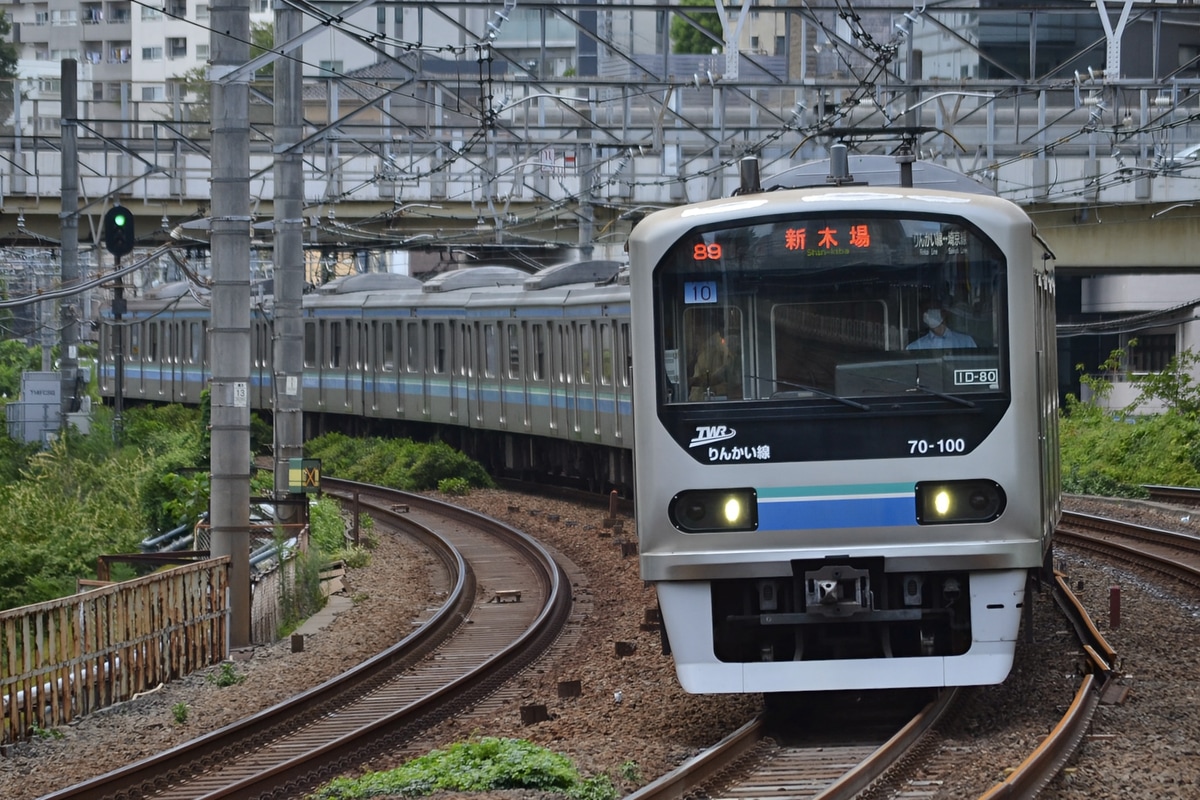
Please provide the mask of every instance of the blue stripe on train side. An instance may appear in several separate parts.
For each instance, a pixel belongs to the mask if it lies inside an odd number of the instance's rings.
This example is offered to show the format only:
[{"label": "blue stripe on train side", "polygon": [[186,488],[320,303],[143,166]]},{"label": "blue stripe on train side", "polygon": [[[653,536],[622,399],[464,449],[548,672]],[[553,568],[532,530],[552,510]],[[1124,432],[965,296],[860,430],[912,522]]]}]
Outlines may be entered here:
[{"label": "blue stripe on train side", "polygon": [[862,527],[891,527],[916,525],[915,485],[911,483],[890,483],[815,487],[789,487],[758,489],[758,514],[759,530],[801,530]]}]

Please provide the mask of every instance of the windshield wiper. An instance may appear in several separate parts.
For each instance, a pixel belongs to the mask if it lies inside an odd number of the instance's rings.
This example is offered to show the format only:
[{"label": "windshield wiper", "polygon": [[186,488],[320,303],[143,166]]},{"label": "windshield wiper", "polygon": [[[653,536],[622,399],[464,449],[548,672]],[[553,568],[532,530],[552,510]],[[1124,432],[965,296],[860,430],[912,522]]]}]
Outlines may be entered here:
[{"label": "windshield wiper", "polygon": [[921,384],[918,379],[918,383],[912,383],[882,376],[878,376],[879,379],[884,381],[898,384],[904,387],[908,391],[920,391],[963,406],[969,408],[975,408],[977,404],[975,402],[959,396],[946,393]]},{"label": "windshield wiper", "polygon": [[837,401],[843,404],[861,410],[868,411],[872,408],[868,405],[807,385],[784,380],[764,378],[751,374],[750,378],[756,380],[763,380],[777,385],[808,392],[821,397]]}]

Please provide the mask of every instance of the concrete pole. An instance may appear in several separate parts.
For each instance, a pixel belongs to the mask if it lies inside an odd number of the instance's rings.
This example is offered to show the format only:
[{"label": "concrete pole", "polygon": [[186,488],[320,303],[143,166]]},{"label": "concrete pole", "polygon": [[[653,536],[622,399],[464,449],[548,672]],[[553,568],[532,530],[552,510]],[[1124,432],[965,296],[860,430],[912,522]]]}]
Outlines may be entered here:
[{"label": "concrete pole", "polygon": [[[275,489],[278,500],[288,497],[288,459],[303,457],[302,373],[303,369],[303,326],[301,307],[305,273],[305,258],[303,248],[303,172],[302,153],[298,146],[302,133],[302,74],[299,59],[281,58],[274,61],[275,123],[274,284],[275,292],[273,352]],[[275,14],[275,42],[285,42],[302,33],[302,13],[289,4],[277,4]],[[295,508],[280,504],[279,519],[285,524],[297,522]]]},{"label": "concrete pole", "polygon": [[[61,242],[60,255],[61,281],[64,289],[72,287],[79,280],[78,247],[78,174],[77,141],[77,62],[73,59],[64,59],[61,63],[61,129],[63,154],[61,188],[60,238]],[[68,425],[68,413],[75,410],[73,401],[80,392],[76,384],[79,331],[79,299],[77,295],[69,295],[59,300],[61,336],[60,365],[61,431],[66,433]]]},{"label": "concrete pole", "polygon": [[248,5],[234,0],[219,0],[211,6],[212,219],[210,241],[213,279],[210,339],[211,349],[211,554],[231,557],[229,640],[231,650],[251,645],[249,550],[249,513],[251,465],[249,389],[250,365],[250,244],[248,78],[226,79],[227,75],[249,59],[250,26]]}]

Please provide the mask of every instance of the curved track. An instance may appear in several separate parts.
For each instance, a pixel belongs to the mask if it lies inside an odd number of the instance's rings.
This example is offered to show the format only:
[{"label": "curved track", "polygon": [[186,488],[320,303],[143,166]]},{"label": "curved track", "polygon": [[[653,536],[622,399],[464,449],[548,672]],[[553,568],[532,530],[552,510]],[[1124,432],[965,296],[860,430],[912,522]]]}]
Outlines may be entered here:
[{"label": "curved track", "polygon": [[[552,643],[567,621],[571,606],[570,587],[550,554],[531,538],[494,520],[431,499],[325,478],[325,489],[341,494],[356,493],[361,506],[426,542],[444,566],[446,602],[395,646],[331,681],[260,713],[158,755],[46,796],[50,798],[167,798],[293,798],[479,701],[532,661]],[[511,602],[494,602],[501,595]]]}]

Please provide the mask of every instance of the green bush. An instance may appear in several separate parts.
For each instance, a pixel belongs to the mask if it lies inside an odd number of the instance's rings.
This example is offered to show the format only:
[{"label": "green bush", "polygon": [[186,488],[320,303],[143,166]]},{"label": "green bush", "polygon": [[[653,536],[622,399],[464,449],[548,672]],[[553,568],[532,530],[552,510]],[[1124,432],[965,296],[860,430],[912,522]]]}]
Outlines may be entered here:
[{"label": "green bush", "polygon": [[462,453],[442,442],[423,444],[407,439],[374,439],[350,440],[342,434],[331,434],[308,441],[305,446],[306,458],[321,459],[323,472],[344,479],[369,483],[407,491],[429,491],[438,488],[441,481],[448,479],[461,479],[470,488],[492,487],[494,483],[482,466]]},{"label": "green bush", "polygon": [[311,796],[323,800],[346,800],[392,795],[419,796],[439,791],[476,792],[522,789],[556,792],[581,800],[611,800],[618,795],[607,776],[584,780],[566,757],[526,741],[508,738],[485,737],[474,741],[453,744],[444,750],[435,750],[396,769],[366,774],[357,778],[336,778]]},{"label": "green bush", "polygon": [[438,491],[449,496],[465,496],[470,493],[471,487],[469,483],[465,478],[458,477],[440,479],[437,487]]}]

